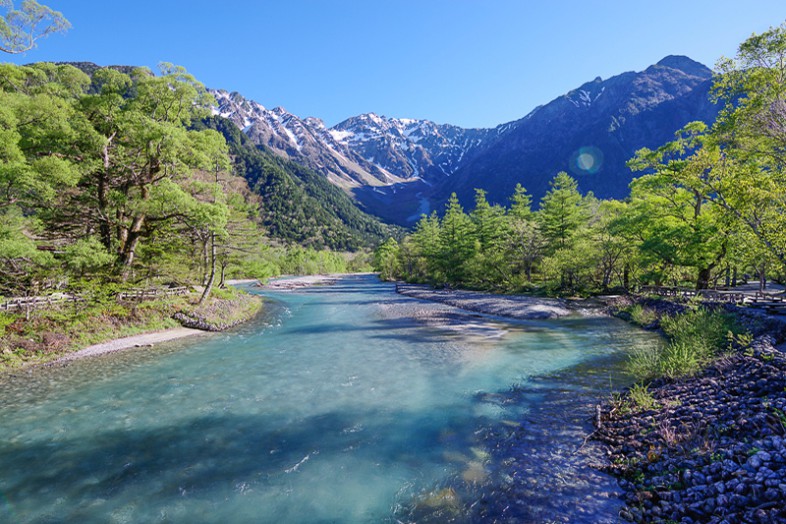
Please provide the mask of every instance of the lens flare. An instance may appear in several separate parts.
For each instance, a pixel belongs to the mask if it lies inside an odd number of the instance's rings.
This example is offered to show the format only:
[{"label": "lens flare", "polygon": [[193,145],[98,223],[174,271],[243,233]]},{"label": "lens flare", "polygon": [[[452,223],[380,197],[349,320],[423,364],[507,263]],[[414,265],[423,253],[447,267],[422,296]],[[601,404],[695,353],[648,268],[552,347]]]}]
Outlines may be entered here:
[{"label": "lens flare", "polygon": [[593,174],[597,173],[601,168],[603,164],[604,156],[601,150],[593,146],[587,146],[580,148],[571,155],[570,164],[570,168],[573,173],[578,175]]}]

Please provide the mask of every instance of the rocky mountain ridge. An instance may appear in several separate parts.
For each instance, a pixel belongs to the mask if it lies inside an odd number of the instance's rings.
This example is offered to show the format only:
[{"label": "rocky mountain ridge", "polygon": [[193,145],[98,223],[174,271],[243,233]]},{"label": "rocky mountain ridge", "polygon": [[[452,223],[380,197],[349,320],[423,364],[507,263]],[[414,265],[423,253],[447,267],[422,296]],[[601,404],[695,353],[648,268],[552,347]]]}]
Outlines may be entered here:
[{"label": "rocky mountain ridge", "polygon": [[280,156],[312,168],[349,192],[367,210],[390,221],[408,225],[424,212],[439,208],[451,192],[457,192],[465,205],[470,207],[475,187],[487,190],[490,200],[504,204],[517,182],[523,184],[537,200],[548,190],[548,183],[557,171],[567,171],[577,178],[582,191],[593,191],[598,197],[624,197],[633,175],[625,164],[640,147],[655,147],[673,137],[674,132],[692,120],[713,121],[718,110],[709,102],[712,70],[684,56],[669,56],[640,72],[627,72],[604,80],[599,77],[537,108],[521,119],[489,129],[469,129],[423,120],[385,117],[372,113],[352,117],[329,129],[319,118],[300,118],[279,107],[271,110],[236,93],[220,90],[212,91],[218,103],[215,112],[233,121],[255,144],[264,145]]},{"label": "rocky mountain ridge", "polygon": [[368,113],[352,117],[328,129],[322,120],[312,117],[302,119],[279,107],[268,109],[260,103],[244,98],[240,93],[221,90],[210,90],[217,102],[214,113],[231,120],[255,143],[266,146],[283,157],[300,162],[321,172],[337,184],[349,187],[362,186],[385,186],[418,179],[433,182],[453,173],[476,152],[481,150],[509,128],[504,126],[493,129],[466,129],[448,124],[437,124],[428,120],[390,118],[372,113]]}]

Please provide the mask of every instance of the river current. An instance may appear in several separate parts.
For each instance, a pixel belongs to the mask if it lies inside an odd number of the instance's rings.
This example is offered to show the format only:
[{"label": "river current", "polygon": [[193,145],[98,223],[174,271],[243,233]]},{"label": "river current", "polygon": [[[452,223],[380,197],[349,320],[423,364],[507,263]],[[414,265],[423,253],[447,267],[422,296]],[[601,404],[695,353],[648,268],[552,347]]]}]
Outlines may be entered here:
[{"label": "river current", "polygon": [[[458,313],[450,308],[395,295],[393,287],[370,276],[348,276],[335,285],[290,292],[264,293],[268,298],[263,316],[232,331],[23,371],[0,378],[0,521],[17,523],[162,522],[349,523],[394,522],[616,522],[620,505],[615,481],[587,466],[593,459],[583,445],[594,405],[626,381],[619,368],[630,348],[661,343],[655,336],[603,316],[513,323]],[[433,320],[446,313],[452,320],[448,326]]]}]

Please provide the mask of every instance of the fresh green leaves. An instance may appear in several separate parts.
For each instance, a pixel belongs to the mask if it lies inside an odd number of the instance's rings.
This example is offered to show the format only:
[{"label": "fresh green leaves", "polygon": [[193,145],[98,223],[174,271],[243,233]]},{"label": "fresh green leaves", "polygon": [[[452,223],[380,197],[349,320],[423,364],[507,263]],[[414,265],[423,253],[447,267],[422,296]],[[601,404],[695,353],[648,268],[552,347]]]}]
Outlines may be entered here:
[{"label": "fresh green leaves", "polygon": [[34,0],[23,0],[17,10],[12,0],[0,0],[0,9],[5,12],[0,18],[0,51],[13,54],[25,52],[35,47],[37,40],[53,33],[65,31],[72,27],[62,14]]}]

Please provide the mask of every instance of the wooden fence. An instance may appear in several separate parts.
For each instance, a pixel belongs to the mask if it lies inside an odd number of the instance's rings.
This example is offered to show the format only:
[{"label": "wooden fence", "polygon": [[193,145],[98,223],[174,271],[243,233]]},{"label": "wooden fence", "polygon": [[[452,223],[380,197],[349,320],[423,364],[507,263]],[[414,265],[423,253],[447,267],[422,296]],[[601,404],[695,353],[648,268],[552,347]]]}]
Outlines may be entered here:
[{"label": "wooden fence", "polygon": [[153,300],[164,297],[179,296],[187,294],[190,292],[190,288],[183,286],[182,287],[160,288],[136,289],[126,292],[122,292],[117,295],[120,300],[133,301]]},{"label": "wooden fence", "polygon": [[692,298],[697,297],[703,300],[711,302],[733,303],[740,304],[745,303],[747,298],[749,298],[746,294],[738,292],[731,292],[705,289],[697,290],[688,288],[653,286],[642,286],[639,291],[640,294],[652,294],[665,297],[688,298]]},{"label": "wooden fence", "polygon": [[783,293],[769,293],[758,291],[753,297],[749,297],[747,303],[752,307],[764,309],[771,313],[777,313],[781,314],[786,312],[786,295]]},{"label": "wooden fence", "polygon": [[[12,298],[4,302],[0,303],[0,311],[47,309],[59,304],[84,302],[87,300],[83,296],[60,293],[46,296]],[[182,287],[135,289],[119,293],[116,299],[127,301],[138,301],[153,300],[161,298],[184,295],[190,293],[190,288],[183,286]]]},{"label": "wooden fence", "polygon": [[758,291],[745,293],[729,291],[709,290],[697,290],[674,287],[642,286],[639,291],[640,294],[651,294],[668,297],[687,298],[698,297],[702,300],[712,302],[742,304],[755,308],[763,309],[771,313],[786,314],[786,292],[770,293]]},{"label": "wooden fence", "polygon": [[35,297],[21,297],[13,298],[1,304],[0,305],[0,311],[8,311],[20,309],[30,310],[51,307],[58,304],[83,302],[85,300],[78,296],[62,294],[54,295]]}]

